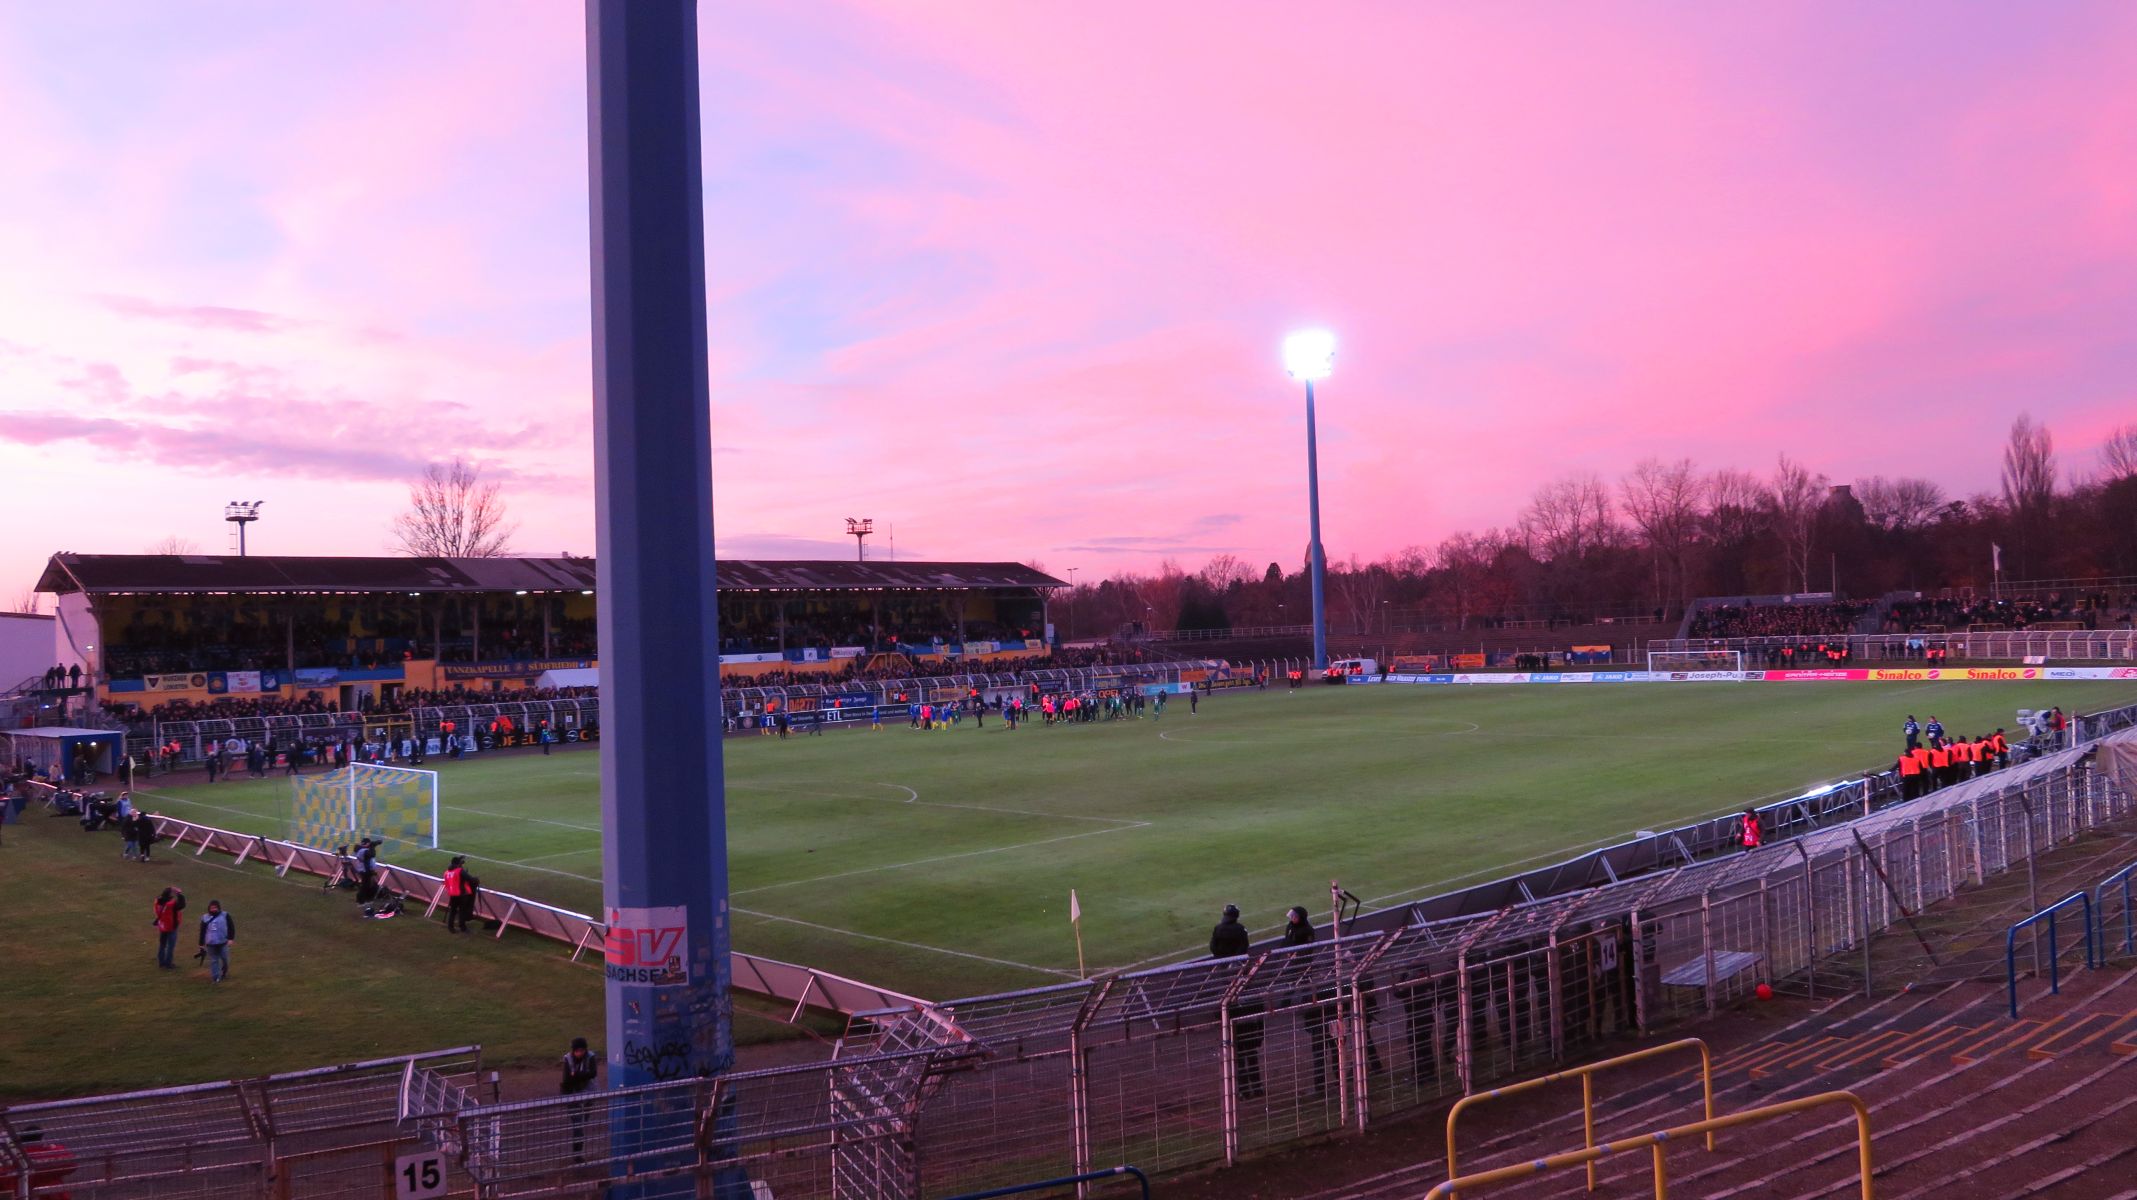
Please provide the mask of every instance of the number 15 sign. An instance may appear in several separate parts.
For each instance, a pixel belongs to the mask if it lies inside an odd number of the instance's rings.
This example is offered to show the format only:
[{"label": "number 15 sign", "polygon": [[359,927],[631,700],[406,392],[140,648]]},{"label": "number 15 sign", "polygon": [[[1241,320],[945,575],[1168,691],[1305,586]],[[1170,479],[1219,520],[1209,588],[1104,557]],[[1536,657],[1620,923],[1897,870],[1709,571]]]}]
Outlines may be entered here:
[{"label": "number 15 sign", "polygon": [[437,1150],[426,1150],[396,1158],[394,1168],[394,1183],[390,1200],[435,1200],[447,1196],[448,1184],[445,1153]]}]

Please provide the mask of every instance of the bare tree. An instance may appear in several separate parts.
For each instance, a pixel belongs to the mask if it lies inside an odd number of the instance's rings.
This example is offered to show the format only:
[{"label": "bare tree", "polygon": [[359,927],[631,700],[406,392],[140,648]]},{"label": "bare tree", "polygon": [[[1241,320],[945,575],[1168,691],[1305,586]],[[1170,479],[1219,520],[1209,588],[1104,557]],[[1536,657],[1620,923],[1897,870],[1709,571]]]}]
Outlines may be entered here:
[{"label": "bare tree", "polygon": [[169,535],[148,546],[145,553],[154,555],[174,556],[199,554],[199,548],[197,543],[177,535]]},{"label": "bare tree", "polygon": [[1650,457],[1638,463],[1620,485],[1621,505],[1649,548],[1654,570],[1657,604],[1666,608],[1673,602],[1681,605],[1687,598],[1686,562],[1702,515],[1702,486],[1690,458],[1668,463]]},{"label": "bare tree", "polygon": [[1229,552],[1213,556],[1198,573],[1203,582],[1215,592],[1222,593],[1234,586],[1248,582],[1253,578],[1253,570],[1242,560]]},{"label": "bare tree", "polygon": [[1712,541],[1725,546],[1738,545],[1755,535],[1763,523],[1763,513],[1769,503],[1766,487],[1751,473],[1732,468],[1722,468],[1710,475],[1705,482],[1707,528]]},{"label": "bare tree", "polygon": [[510,554],[510,539],[518,526],[507,521],[506,507],[500,495],[500,483],[480,479],[480,468],[455,459],[451,464],[431,464],[420,479],[410,485],[409,508],[394,519],[392,530],[401,552],[414,557],[490,558]]},{"label": "bare tree", "polygon": [[2100,453],[2105,483],[2137,476],[2137,424],[2130,424],[2111,431],[2101,448]]},{"label": "bare tree", "polygon": [[1887,479],[1880,475],[1855,481],[1854,494],[1863,507],[1865,517],[1871,524],[1888,533],[1902,533],[1925,527],[1933,522],[1937,514],[1948,502],[1942,488],[1932,481],[1916,478]]},{"label": "bare tree", "polygon": [[1783,453],[1779,459],[1770,494],[1772,527],[1784,550],[1784,572],[1797,591],[1809,591],[1809,562],[1818,514],[1826,497],[1828,484],[1824,475],[1815,475]]},{"label": "bare tree", "polygon": [[1573,474],[1542,486],[1536,493],[1522,520],[1522,528],[1539,560],[1577,562],[1611,542],[1615,533],[1608,490],[1594,474]]},{"label": "bare tree", "polygon": [[22,614],[35,614],[40,611],[42,596],[32,585],[22,591],[5,611]]},{"label": "bare tree", "polygon": [[2002,485],[2004,502],[2012,514],[2022,522],[2045,514],[2053,495],[2055,480],[2052,437],[2046,427],[2035,423],[2029,414],[2021,414],[2013,423],[2003,455]]}]

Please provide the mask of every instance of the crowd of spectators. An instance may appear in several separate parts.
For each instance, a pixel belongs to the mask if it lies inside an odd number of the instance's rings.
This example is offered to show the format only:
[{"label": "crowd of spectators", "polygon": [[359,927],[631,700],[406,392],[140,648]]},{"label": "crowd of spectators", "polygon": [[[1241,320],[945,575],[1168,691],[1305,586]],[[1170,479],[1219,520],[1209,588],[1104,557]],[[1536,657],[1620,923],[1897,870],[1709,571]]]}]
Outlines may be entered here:
[{"label": "crowd of spectators", "polygon": [[[133,702],[104,704],[105,714],[135,731],[147,728],[154,721],[232,720],[273,716],[325,715],[343,711],[337,699],[316,690],[296,696],[219,697],[209,701],[175,699],[147,706]],[[503,689],[495,690],[456,687],[442,690],[404,689],[385,699],[365,695],[356,711],[379,716],[407,714],[419,709],[470,705],[532,702],[592,697],[599,691],[592,687]]]},{"label": "crowd of spectators", "polygon": [[1854,632],[1857,624],[1871,605],[1867,602],[1834,602],[1818,604],[1777,604],[1711,605],[1698,611],[1689,632],[1689,636],[1709,638],[1769,637],[1796,638],[1842,635]]},{"label": "crowd of spectators", "polygon": [[113,678],[194,671],[276,670],[294,667],[368,669],[421,657],[451,662],[537,658],[584,659],[596,654],[596,619],[553,615],[546,632],[539,613],[493,601],[481,614],[478,638],[471,613],[457,613],[440,625],[431,613],[373,600],[343,609],[290,614],[248,601],[186,608],[182,615],[159,607],[134,612],[117,631],[107,631],[106,667]]},{"label": "crowd of spectators", "polygon": [[[1019,677],[1031,671],[1146,662],[1168,657],[1135,647],[1105,646],[1069,649],[1052,654],[990,663],[950,659],[922,661],[906,655],[883,655],[847,660],[844,669],[808,671],[776,669],[728,678],[729,687],[771,687],[810,684],[829,685],[943,677],[981,673]],[[107,702],[103,707],[106,716],[134,731],[145,730],[154,722],[229,720],[276,716],[326,715],[343,711],[337,696],[317,690],[283,696],[227,696],[201,701],[178,698],[160,702]],[[489,689],[456,687],[442,690],[398,689],[390,697],[363,696],[357,710],[368,715],[400,715],[423,709],[467,705],[533,702],[598,696],[596,687]]]},{"label": "crowd of spectators", "polygon": [[2087,630],[2129,628],[2137,614],[2137,593],[2094,592],[2060,593],[2017,599],[1959,598],[1932,598],[1894,602],[1886,617],[1885,626],[1887,632],[1963,631],[1976,626],[2017,631],[2044,625],[2073,626]]},{"label": "crowd of spectators", "polygon": [[1018,676],[1024,672],[1170,660],[1174,656],[1160,654],[1138,647],[1108,646],[1065,649],[1051,654],[988,662],[959,659],[922,660],[903,655],[887,654],[844,660],[845,666],[832,670],[793,670],[782,668],[731,675],[726,681],[729,687],[775,687],[810,684],[831,685],[979,674]]},{"label": "crowd of spectators", "polygon": [[930,606],[903,611],[892,605],[875,619],[860,614],[819,611],[788,611],[783,624],[771,605],[728,604],[720,610],[719,652],[723,654],[757,654],[813,648],[826,657],[833,648],[859,649],[865,652],[948,645],[962,638],[966,641],[1036,640],[1042,635],[1036,625],[1040,613],[1032,612],[1033,624],[1020,624],[977,618],[964,619],[960,635],[957,615]]}]

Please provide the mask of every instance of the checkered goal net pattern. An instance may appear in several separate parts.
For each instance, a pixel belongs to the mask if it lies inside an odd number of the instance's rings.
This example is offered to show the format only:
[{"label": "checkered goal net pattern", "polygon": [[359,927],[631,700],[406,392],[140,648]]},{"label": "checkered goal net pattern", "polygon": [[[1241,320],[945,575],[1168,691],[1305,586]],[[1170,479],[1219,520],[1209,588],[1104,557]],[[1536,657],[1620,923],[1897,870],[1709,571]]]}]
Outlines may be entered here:
[{"label": "checkered goal net pattern", "polygon": [[353,765],[314,776],[298,776],[290,779],[289,810],[285,824],[288,841],[318,849],[333,849],[369,835],[388,847],[436,848],[438,841],[436,772],[362,764]]}]

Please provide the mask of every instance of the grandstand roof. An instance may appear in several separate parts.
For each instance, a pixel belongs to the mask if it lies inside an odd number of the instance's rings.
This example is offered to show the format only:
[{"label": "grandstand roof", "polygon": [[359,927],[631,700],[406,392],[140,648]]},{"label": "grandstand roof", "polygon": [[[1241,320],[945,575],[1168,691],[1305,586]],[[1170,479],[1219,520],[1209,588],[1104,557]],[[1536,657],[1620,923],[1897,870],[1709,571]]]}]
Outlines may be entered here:
[{"label": "grandstand roof", "polygon": [[[212,555],[97,555],[62,553],[53,555],[36,587],[56,594],[454,592],[575,591],[596,587],[595,561],[590,558],[471,558],[218,556]],[[978,563],[730,560],[718,563],[719,590],[872,591],[890,589],[953,590],[1065,588],[1065,583],[1019,563]]]}]

